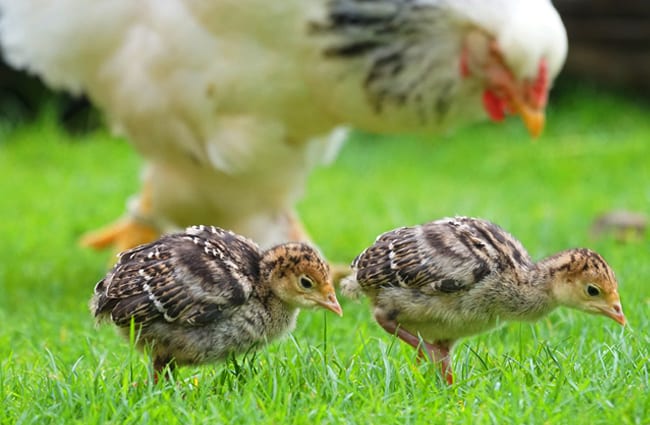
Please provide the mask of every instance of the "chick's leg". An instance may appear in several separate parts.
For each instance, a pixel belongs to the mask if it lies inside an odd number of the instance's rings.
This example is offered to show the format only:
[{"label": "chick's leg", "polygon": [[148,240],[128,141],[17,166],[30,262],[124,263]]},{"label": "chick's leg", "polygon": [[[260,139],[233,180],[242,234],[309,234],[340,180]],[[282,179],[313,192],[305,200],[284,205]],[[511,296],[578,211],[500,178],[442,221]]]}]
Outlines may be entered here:
[{"label": "chick's leg", "polygon": [[447,341],[441,341],[433,344],[423,341],[415,335],[399,325],[394,319],[390,319],[382,310],[376,310],[374,315],[377,322],[386,332],[396,336],[413,347],[418,351],[418,357],[421,359],[427,359],[434,362],[440,362],[442,374],[449,385],[453,384],[453,375],[450,360],[450,354],[451,342]]},{"label": "chick's leg", "polygon": [[383,312],[375,311],[375,319],[380,326],[387,332],[392,335],[396,336],[416,349],[419,350],[419,355],[422,356],[422,351],[421,342],[419,338],[408,331],[402,327],[393,319],[388,318]]},{"label": "chick's leg", "polygon": [[[112,248],[119,252],[126,250],[141,244],[150,242],[154,240],[160,235],[157,229],[134,216],[128,216],[118,220],[104,228],[89,232],[82,236],[79,243],[83,246],[98,249]],[[150,213],[152,208],[151,191],[150,183],[145,179],[136,209],[139,215],[146,216]]]},{"label": "chick's leg", "polygon": [[154,376],[154,382],[156,385],[159,381],[161,376],[166,379],[170,379],[170,378],[174,371],[176,366],[174,360],[169,357],[156,355],[153,360]]},{"label": "chick's leg", "polygon": [[[436,361],[440,362],[441,371],[446,381],[449,385],[453,384],[453,372],[451,366],[451,343],[447,341],[439,341],[432,344],[424,341],[424,345],[432,361]],[[419,353],[421,357],[423,353],[420,349]]]}]

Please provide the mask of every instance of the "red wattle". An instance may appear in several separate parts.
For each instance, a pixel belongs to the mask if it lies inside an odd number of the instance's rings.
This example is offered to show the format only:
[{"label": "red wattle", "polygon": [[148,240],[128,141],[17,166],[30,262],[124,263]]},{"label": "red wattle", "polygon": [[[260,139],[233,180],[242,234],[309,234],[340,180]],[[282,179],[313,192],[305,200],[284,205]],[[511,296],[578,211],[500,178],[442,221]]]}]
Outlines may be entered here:
[{"label": "red wattle", "polygon": [[538,74],[536,79],[533,83],[531,90],[534,104],[539,108],[543,108],[546,104],[547,100],[548,88],[548,67],[545,59],[543,58],[540,62],[538,69]]},{"label": "red wattle", "polygon": [[503,121],[505,117],[506,102],[495,94],[495,93],[489,90],[485,90],[483,94],[483,103],[485,110],[490,118],[494,121]]}]

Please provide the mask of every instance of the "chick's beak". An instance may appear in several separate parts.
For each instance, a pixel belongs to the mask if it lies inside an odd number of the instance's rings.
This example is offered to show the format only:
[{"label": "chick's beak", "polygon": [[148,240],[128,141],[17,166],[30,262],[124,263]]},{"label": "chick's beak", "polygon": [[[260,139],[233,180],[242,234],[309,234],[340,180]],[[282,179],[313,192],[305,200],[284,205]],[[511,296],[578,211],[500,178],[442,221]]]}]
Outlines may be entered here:
[{"label": "chick's beak", "polygon": [[331,292],[323,299],[316,300],[317,304],[324,308],[329,310],[340,316],[344,315],[343,314],[342,310],[334,292]]},{"label": "chick's beak", "polygon": [[614,320],[621,325],[624,326],[626,325],[626,319],[623,313],[620,303],[615,303],[610,306],[604,307],[599,309],[602,314]]}]

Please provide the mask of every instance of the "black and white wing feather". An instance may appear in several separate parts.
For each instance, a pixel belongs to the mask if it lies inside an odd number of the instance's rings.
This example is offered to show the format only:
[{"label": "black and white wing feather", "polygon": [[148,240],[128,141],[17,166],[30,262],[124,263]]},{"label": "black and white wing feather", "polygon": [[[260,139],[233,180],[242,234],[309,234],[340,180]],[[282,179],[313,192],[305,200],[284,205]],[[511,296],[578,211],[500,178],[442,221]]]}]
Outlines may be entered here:
[{"label": "black and white wing feather", "polygon": [[247,301],[253,292],[255,283],[258,279],[260,254],[259,248],[250,240],[230,232],[214,227],[194,226],[181,233],[166,236],[153,243],[142,245],[121,254],[117,264],[96,286],[91,308],[96,317],[108,316],[118,326],[129,326],[132,319],[137,325],[161,320],[189,326],[197,326],[229,316],[233,310]]},{"label": "black and white wing feather", "polygon": [[456,217],[427,223],[419,226],[399,228],[385,233],[378,237],[374,244],[359,255],[352,264],[358,285],[365,291],[372,291],[384,287],[419,288],[428,293],[450,293],[470,289],[494,272],[514,268],[515,261],[527,267],[532,264],[529,256],[521,244],[501,228],[487,221],[463,217]]}]

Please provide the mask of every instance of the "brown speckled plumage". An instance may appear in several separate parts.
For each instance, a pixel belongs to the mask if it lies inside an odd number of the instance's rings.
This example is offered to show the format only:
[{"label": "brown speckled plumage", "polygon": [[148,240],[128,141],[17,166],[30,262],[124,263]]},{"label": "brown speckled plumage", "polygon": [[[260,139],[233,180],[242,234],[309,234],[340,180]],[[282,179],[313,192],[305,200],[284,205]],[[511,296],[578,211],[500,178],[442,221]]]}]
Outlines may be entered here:
[{"label": "brown speckled plumage", "polygon": [[285,243],[263,252],[249,239],[216,227],[194,226],[184,232],[165,236],[155,242],[137,247],[121,254],[118,263],[96,286],[90,305],[93,315],[100,319],[111,319],[127,337],[132,320],[137,327],[139,347],[150,346],[154,359],[154,368],[158,374],[167,365],[199,364],[221,360],[231,354],[238,354],[265,343],[293,329],[299,308],[320,306],[341,314],[332,284],[328,266],[315,249],[304,243]]},{"label": "brown speckled plumage", "polygon": [[535,263],[520,242],[497,225],[484,220],[464,217],[454,217],[431,222],[419,226],[399,228],[383,234],[352,262],[353,274],[342,282],[342,291],[349,296],[355,296],[362,292],[370,298],[377,322],[388,332],[396,335],[414,347],[426,350],[431,357],[441,362],[447,379],[451,384],[450,350],[458,339],[490,330],[503,321],[520,320],[536,320],[561,305],[608,316],[620,323],[625,323],[617,290],[617,281],[611,269],[600,255],[588,249],[566,250]]}]

